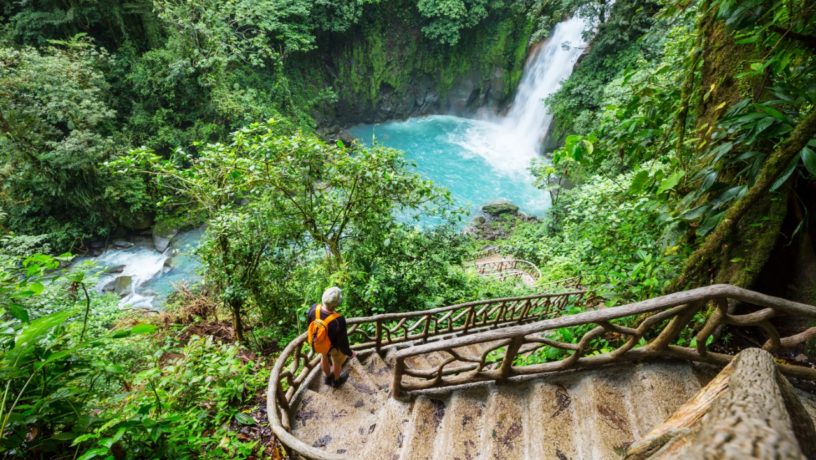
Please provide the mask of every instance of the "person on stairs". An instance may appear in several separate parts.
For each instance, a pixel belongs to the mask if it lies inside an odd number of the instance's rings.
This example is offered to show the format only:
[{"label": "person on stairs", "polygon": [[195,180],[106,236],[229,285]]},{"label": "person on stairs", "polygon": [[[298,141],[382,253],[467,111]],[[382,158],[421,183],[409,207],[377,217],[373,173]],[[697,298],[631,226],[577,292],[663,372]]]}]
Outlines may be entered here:
[{"label": "person on stairs", "polygon": [[354,352],[350,349],[345,318],[334,310],[340,305],[342,298],[342,290],[336,286],[326,289],[322,295],[322,304],[313,304],[309,310],[307,316],[308,327],[307,334],[308,341],[316,353],[321,354],[321,365],[324,376],[324,383],[338,389],[348,378],[348,371],[341,372],[346,360],[355,356]]}]

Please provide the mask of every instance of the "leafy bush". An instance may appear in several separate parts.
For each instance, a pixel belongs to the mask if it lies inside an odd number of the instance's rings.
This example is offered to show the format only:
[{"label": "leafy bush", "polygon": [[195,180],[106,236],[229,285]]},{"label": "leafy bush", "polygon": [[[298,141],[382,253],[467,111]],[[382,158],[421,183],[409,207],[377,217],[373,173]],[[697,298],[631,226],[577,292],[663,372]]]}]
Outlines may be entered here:
[{"label": "leafy bush", "polygon": [[595,288],[612,303],[628,300],[640,300],[660,294],[673,275],[673,268],[681,254],[664,202],[647,195],[630,195],[633,174],[624,174],[613,178],[594,176],[589,183],[564,192],[563,198],[552,211],[556,227],[538,223],[521,224],[508,241],[502,243],[502,247],[520,257],[537,263],[542,268],[542,280],[546,281],[571,276],[582,276],[584,283]]},{"label": "leafy bush", "polygon": [[115,226],[137,226],[146,208],[144,190],[135,182],[126,177],[112,177],[99,167],[101,163],[116,156],[120,151],[117,143],[121,140],[113,131],[115,114],[108,102],[108,85],[102,70],[108,63],[108,54],[93,46],[80,35],[73,40],[41,50],[0,45],[0,102],[3,112],[0,127],[0,204],[7,214],[8,227],[21,233],[48,234],[57,247],[68,248],[76,243],[75,239],[105,234]]},{"label": "leafy bush", "polygon": [[237,431],[230,428],[231,423],[253,425],[257,423],[251,415],[241,412],[241,408],[255,399],[257,393],[266,386],[266,374],[258,369],[255,362],[243,358],[237,345],[215,343],[211,337],[205,338],[194,336],[182,347],[159,348],[153,352],[154,364],[133,376],[130,381],[131,390],[104,401],[100,417],[108,421],[97,429],[76,439],[75,443],[93,442],[93,446],[79,458],[86,459],[115,455],[127,458],[179,458],[196,457],[204,453],[209,457],[226,458],[247,457],[258,451],[258,440],[241,440]]}]

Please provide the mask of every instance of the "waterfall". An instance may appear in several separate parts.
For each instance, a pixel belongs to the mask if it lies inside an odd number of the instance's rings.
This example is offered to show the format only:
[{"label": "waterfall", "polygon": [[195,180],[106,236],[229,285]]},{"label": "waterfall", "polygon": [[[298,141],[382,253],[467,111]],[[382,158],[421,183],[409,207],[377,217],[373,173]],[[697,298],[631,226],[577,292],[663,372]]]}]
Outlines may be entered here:
[{"label": "waterfall", "polygon": [[585,46],[582,36],[585,25],[584,20],[576,17],[558,24],[545,46],[539,48],[529,61],[518,88],[516,96],[508,113],[502,121],[502,125],[527,148],[537,150],[552,121],[552,117],[544,103],[545,99],[559,89],[562,83],[571,73]]},{"label": "waterfall", "polygon": [[537,49],[529,58],[513,102],[506,115],[487,120],[473,127],[464,138],[453,141],[484,158],[499,172],[526,175],[530,162],[539,154],[540,146],[551,122],[552,118],[543,100],[559,89],[562,83],[572,72],[574,66],[586,45],[582,37],[585,26],[585,21],[577,16],[558,24],[545,44]]}]

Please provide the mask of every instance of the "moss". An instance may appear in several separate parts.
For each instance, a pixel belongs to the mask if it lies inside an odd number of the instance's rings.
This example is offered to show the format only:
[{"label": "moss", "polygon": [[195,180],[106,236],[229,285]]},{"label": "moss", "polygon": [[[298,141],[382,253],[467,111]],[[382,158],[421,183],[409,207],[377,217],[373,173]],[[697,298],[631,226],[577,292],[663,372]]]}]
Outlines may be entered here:
[{"label": "moss", "polygon": [[720,267],[716,276],[715,282],[732,284],[746,288],[752,286],[768,259],[779,235],[787,210],[785,194],[771,198],[767,198],[761,203],[757,203],[741,221],[731,241],[723,245],[723,250],[720,259]]},{"label": "moss", "polygon": [[445,95],[464,77],[475,71],[482,77],[483,90],[493,76],[494,69],[505,69],[506,77],[500,90],[502,98],[511,93],[521,77],[527,52],[527,47],[534,25],[525,15],[514,14],[508,9],[487,19],[476,28],[465,32],[457,46],[443,46],[424,38],[416,25],[405,19],[395,20],[394,1],[380,4],[381,11],[370,13],[358,29],[339,39],[330,48],[330,59],[338,77],[331,82],[342,100],[363,100],[376,104],[385,89],[404,95],[420,79],[431,81],[438,94]]}]

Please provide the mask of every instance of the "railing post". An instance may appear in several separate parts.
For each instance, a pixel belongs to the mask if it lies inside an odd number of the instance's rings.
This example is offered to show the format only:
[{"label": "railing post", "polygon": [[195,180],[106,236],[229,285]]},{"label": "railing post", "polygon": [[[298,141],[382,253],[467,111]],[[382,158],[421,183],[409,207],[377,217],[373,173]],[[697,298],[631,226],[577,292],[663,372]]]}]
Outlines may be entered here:
[{"label": "railing post", "polygon": [[375,340],[375,348],[377,353],[379,354],[381,353],[382,339],[382,320],[378,318],[376,321]]},{"label": "railing post", "polygon": [[394,369],[393,379],[392,384],[392,395],[395,399],[399,399],[401,396],[401,380],[404,369],[404,358],[397,358],[395,362]]},{"label": "railing post", "polygon": [[470,306],[468,310],[468,316],[467,314],[465,325],[463,330],[466,335],[469,329],[470,325],[470,323],[473,321],[475,312],[475,308],[474,306]]},{"label": "railing post", "polygon": [[[424,315],[425,323],[423,331],[423,335],[422,337],[423,343],[427,342],[427,340],[429,335],[430,321],[431,319],[429,314]],[[437,331],[438,329],[438,323],[437,325]]]},{"label": "railing post", "polygon": [[688,323],[699,310],[705,305],[705,302],[698,301],[688,305],[675,316],[669,322],[660,333],[660,334],[649,343],[648,348],[654,352],[662,352],[672,343],[676,340]]},{"label": "railing post", "polygon": [[523,341],[523,337],[514,337],[508,347],[500,367],[500,375],[499,380],[504,380],[511,376],[510,375],[512,370],[512,364]]}]

